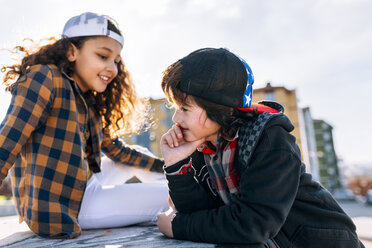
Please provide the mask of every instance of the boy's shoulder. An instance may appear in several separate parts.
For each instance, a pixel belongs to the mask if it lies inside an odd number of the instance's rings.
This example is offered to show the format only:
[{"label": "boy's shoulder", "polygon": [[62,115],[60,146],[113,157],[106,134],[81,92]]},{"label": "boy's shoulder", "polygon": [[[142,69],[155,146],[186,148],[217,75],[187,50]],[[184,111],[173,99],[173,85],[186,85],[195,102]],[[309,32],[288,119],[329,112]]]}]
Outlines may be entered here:
[{"label": "boy's shoulder", "polygon": [[[268,113],[264,112],[266,113],[261,113],[254,118],[242,124],[242,125],[239,129],[238,149],[240,160],[244,161],[246,165],[251,158],[258,144],[261,143],[262,137],[270,136],[275,138],[282,137],[283,133],[288,133],[293,130],[293,126],[288,117],[287,117],[282,113]],[[267,135],[262,135],[265,133]]]},{"label": "boy's shoulder", "polygon": [[239,129],[239,144],[244,146],[248,145],[248,146],[253,148],[256,144],[262,135],[264,133],[268,134],[272,136],[276,136],[283,133],[289,133],[295,129],[289,118],[283,113],[261,113],[254,118],[249,121],[243,123]]}]

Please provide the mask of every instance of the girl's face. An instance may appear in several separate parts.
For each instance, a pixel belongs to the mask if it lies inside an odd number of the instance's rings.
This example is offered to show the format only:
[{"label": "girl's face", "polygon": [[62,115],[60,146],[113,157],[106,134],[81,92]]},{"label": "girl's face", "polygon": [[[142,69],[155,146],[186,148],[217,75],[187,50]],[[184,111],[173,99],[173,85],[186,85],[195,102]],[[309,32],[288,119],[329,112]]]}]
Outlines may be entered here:
[{"label": "girl's face", "polygon": [[172,120],[181,128],[185,141],[191,142],[204,138],[208,141],[212,142],[215,145],[220,129],[220,125],[213,121],[208,118],[205,110],[198,106],[194,101],[189,98],[189,106],[183,106],[177,105],[176,110],[173,116]]},{"label": "girl's face", "polygon": [[118,64],[121,59],[120,54],[122,47],[120,43],[110,37],[102,36],[98,36],[93,38],[86,40],[81,48],[77,49],[73,44],[67,54],[68,60],[75,63],[74,71],[72,76],[75,81],[83,93],[91,89],[100,93],[104,91],[109,83],[118,75]]}]

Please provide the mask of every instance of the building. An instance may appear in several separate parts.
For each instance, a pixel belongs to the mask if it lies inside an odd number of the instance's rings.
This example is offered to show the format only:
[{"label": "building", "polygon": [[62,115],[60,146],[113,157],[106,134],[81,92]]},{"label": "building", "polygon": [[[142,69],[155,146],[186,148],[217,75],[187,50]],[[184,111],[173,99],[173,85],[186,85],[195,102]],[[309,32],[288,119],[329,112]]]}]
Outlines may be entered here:
[{"label": "building", "polygon": [[315,181],[319,181],[319,166],[318,162],[317,151],[314,127],[310,109],[309,107],[301,108],[300,121],[302,117],[301,123],[304,125],[300,125],[301,127],[301,134],[303,134],[301,140],[304,142],[302,147],[304,156],[304,161],[307,166],[307,172],[311,173]]},{"label": "building", "polygon": [[302,146],[302,140],[300,124],[300,119],[299,110],[297,104],[297,98],[295,90],[289,90],[284,87],[273,87],[270,83],[266,83],[268,84],[263,88],[258,88],[253,90],[253,96],[252,98],[253,102],[257,102],[265,100],[275,101],[279,103],[283,106],[285,110],[285,114],[288,116],[295,128],[295,129],[290,133],[296,137],[296,140],[301,150],[302,159],[305,161]]},{"label": "building", "polygon": [[317,150],[317,154],[319,166],[319,178],[322,185],[331,191],[341,186],[339,173],[338,162],[334,147],[332,130],[334,130],[332,126],[323,120],[313,120]]},{"label": "building", "polygon": [[151,108],[151,112],[153,120],[153,123],[150,129],[138,135],[131,135],[125,137],[126,142],[130,144],[137,144],[145,147],[149,149],[153,153],[157,156],[161,156],[160,141],[163,134],[168,131],[168,130],[173,124],[172,118],[174,110],[167,106],[166,102],[164,98],[160,99],[150,99]]}]

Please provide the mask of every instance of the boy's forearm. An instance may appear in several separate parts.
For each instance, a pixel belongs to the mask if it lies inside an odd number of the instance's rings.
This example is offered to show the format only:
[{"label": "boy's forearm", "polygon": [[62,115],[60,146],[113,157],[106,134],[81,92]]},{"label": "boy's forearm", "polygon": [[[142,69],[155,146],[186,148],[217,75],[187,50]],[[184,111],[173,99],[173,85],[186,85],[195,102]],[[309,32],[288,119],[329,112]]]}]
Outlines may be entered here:
[{"label": "boy's forearm", "polygon": [[[275,219],[270,222],[270,215],[261,216],[239,204],[241,206],[225,206],[213,209],[197,211],[190,213],[177,213],[172,221],[172,230],[174,238],[188,240],[198,242],[204,242],[220,244],[226,243],[231,244],[256,244],[264,244],[269,238],[273,237],[279,226]],[[239,221],[237,221],[237,216],[239,216]]]},{"label": "boy's forearm", "polygon": [[[170,195],[175,205],[176,209],[180,212],[188,213],[204,209],[208,209],[216,207],[215,202],[205,190],[201,184],[197,181],[195,173],[195,168],[187,166],[189,158],[165,168],[165,169]],[[183,174],[179,174],[183,166],[186,166],[186,169]]]}]

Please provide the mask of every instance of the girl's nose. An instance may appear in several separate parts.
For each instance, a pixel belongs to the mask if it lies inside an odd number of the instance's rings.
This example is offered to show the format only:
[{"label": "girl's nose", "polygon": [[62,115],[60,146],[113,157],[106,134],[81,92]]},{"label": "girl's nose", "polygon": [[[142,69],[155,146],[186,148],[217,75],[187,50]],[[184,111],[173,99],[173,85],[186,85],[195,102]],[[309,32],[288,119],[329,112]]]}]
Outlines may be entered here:
[{"label": "girl's nose", "polygon": [[106,67],[108,71],[112,72],[116,75],[118,72],[117,64],[113,61],[114,62],[110,62]]}]

